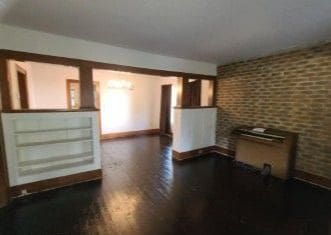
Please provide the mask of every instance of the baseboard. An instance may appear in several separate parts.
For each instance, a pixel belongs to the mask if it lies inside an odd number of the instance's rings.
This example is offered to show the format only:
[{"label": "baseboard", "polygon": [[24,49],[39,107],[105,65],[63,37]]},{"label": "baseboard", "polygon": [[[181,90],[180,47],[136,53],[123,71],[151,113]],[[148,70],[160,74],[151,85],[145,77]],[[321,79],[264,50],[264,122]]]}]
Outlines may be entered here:
[{"label": "baseboard", "polygon": [[214,147],[215,146],[208,146],[210,147],[206,147],[193,150],[184,152],[178,152],[174,150],[172,151],[173,155],[173,159],[180,161],[196,157],[203,155],[204,155],[213,151]]},{"label": "baseboard", "polygon": [[145,135],[159,135],[160,133],[160,129],[150,129],[146,130],[133,131],[127,132],[121,132],[115,133],[105,134],[101,136],[101,140],[108,140],[122,138],[132,137],[136,136]]},{"label": "baseboard", "polygon": [[331,190],[331,179],[330,179],[312,174],[310,173],[299,170],[294,170],[294,175],[293,177],[299,180],[309,183]]},{"label": "baseboard", "polygon": [[213,151],[222,155],[233,158],[235,157],[235,151],[231,150],[215,145],[214,148],[214,150]]},{"label": "baseboard", "polygon": [[44,191],[71,185],[84,182],[102,179],[102,171],[103,170],[99,169],[97,170],[89,171],[71,175],[59,177],[51,179],[39,181],[21,185],[10,187],[10,197],[17,197],[22,195],[22,190],[26,190],[27,194],[34,193]]}]

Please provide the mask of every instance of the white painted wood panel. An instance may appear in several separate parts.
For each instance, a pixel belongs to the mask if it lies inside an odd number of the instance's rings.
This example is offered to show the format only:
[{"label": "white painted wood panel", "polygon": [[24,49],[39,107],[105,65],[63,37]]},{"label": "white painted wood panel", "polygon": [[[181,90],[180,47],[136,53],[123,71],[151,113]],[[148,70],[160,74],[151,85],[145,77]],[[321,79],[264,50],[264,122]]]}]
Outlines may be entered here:
[{"label": "white painted wood panel", "polygon": [[2,113],[2,119],[4,132],[8,171],[9,175],[9,184],[12,186],[74,174],[99,169],[101,169],[98,118],[98,112],[52,112],[50,113]]},{"label": "white painted wood panel", "polygon": [[216,108],[197,108],[193,109],[175,109],[175,117],[173,139],[173,150],[180,152],[184,152],[198,149],[215,145],[216,116],[217,110]]}]

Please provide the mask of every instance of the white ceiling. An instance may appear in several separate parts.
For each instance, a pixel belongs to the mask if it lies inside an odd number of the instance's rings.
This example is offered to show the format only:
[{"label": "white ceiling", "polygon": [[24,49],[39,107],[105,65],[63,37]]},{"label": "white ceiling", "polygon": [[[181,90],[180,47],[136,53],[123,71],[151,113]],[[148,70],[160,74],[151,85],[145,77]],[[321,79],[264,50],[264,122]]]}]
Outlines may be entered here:
[{"label": "white ceiling", "polygon": [[18,0],[0,0],[0,22],[7,24],[94,41],[159,54],[221,64],[272,54],[295,47],[303,47],[331,39],[331,0]]}]

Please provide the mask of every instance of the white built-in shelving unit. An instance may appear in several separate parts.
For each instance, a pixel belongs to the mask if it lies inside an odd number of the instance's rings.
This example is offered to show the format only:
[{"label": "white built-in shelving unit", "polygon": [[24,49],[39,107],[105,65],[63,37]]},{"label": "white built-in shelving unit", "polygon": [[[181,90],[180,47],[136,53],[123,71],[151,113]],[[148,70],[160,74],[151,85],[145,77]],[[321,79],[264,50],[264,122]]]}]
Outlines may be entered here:
[{"label": "white built-in shelving unit", "polygon": [[2,113],[2,119],[4,132],[6,152],[10,186],[14,186],[33,182],[48,179],[99,169],[101,168],[100,157],[100,149],[98,121],[98,112],[53,112],[47,113],[43,112],[37,113]]}]

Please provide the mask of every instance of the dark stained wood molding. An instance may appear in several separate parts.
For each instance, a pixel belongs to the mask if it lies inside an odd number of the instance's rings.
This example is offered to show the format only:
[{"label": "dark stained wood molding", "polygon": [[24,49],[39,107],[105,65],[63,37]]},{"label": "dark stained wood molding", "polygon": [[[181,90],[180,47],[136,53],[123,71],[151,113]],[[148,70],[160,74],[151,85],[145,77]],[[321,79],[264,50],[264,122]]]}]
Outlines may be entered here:
[{"label": "dark stained wood molding", "polygon": [[181,161],[197,157],[207,154],[213,151],[214,150],[214,146],[210,146],[208,147],[207,147],[196,149],[190,151],[182,152],[178,152],[174,150],[172,151],[173,155],[173,159],[179,161]]},{"label": "dark stained wood molding", "polygon": [[5,147],[3,135],[2,130],[2,124],[1,115],[0,118],[0,208],[7,205],[9,201],[9,182],[8,178],[7,161],[5,151]]},{"label": "dark stained wood molding", "polygon": [[213,87],[212,98],[212,104],[213,106],[217,106],[217,98],[216,94],[217,94],[218,79],[216,78],[213,83]]},{"label": "dark stained wood molding", "polygon": [[8,66],[6,58],[2,55],[0,53],[0,80],[1,98],[1,108],[2,110],[7,109],[12,109],[11,95],[10,90],[10,86],[8,72]]},{"label": "dark stained wood molding", "polygon": [[26,52],[16,51],[1,49],[0,54],[4,55],[6,59],[11,59],[21,61],[31,61],[45,63],[58,64],[70,66],[79,67],[83,64],[87,64],[91,67],[95,69],[103,69],[108,70],[128,72],[142,74],[160,76],[164,76],[168,77],[170,76],[186,78],[195,79],[200,79],[215,80],[217,76],[190,73],[171,71],[145,68],[113,64],[106,63],[93,61],[83,60],[79,59],[54,56],[39,54]]},{"label": "dark stained wood molding", "polygon": [[331,179],[330,179],[312,174],[310,173],[299,170],[294,170],[294,178],[306,182],[319,186],[323,187],[329,190],[331,190]]},{"label": "dark stained wood molding", "polygon": [[22,190],[26,190],[27,194],[40,192],[42,191],[54,189],[75,184],[89,181],[98,180],[102,179],[102,171],[103,170],[99,169],[97,170],[91,171],[65,176],[55,178],[26,184],[10,187],[10,196],[13,197],[17,197],[22,195]]},{"label": "dark stained wood molding", "polygon": [[159,135],[160,133],[160,129],[150,129],[146,130],[141,130],[137,131],[123,132],[114,133],[106,134],[101,135],[101,140],[109,140],[121,138],[125,138],[138,136],[147,135]]},{"label": "dark stained wood molding", "polygon": [[80,62],[81,60],[70,58],[55,56],[41,54],[25,52],[21,51],[17,51],[2,49],[0,49],[0,54],[2,54],[6,59],[10,60],[14,60],[23,62],[28,61],[36,62],[53,64],[57,64],[69,66],[78,67],[80,66]]},{"label": "dark stained wood molding", "polygon": [[8,110],[3,110],[0,112],[5,113],[44,113],[61,112],[85,112],[100,111],[99,109],[93,108],[84,108],[80,109],[26,109]]},{"label": "dark stained wood molding", "polygon": [[163,135],[167,135],[172,133],[171,126],[171,105],[172,89],[172,85],[170,84],[164,84],[166,85],[161,85],[161,97],[160,106],[159,125],[160,133]]},{"label": "dark stained wood molding", "polygon": [[79,67],[80,93],[80,108],[84,109],[89,108],[95,108],[94,96],[93,83],[93,69],[88,64],[84,63]]},{"label": "dark stained wood molding", "polygon": [[[7,161],[5,153],[4,137],[2,131],[3,131],[2,127],[2,123],[1,116],[0,117],[0,208],[7,205],[9,200],[8,181],[7,165]],[[11,108],[11,100],[7,97],[10,97],[10,93],[8,77],[8,69],[6,60],[0,54],[0,97],[1,95],[0,104],[0,111],[4,108]]]},{"label": "dark stained wood molding", "polygon": [[215,152],[228,157],[235,158],[235,151],[231,150],[215,145],[213,151],[214,152]]}]

